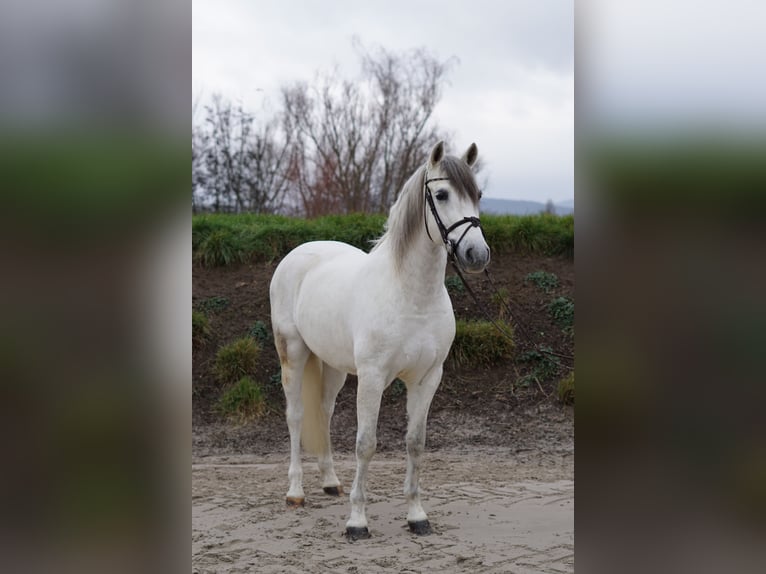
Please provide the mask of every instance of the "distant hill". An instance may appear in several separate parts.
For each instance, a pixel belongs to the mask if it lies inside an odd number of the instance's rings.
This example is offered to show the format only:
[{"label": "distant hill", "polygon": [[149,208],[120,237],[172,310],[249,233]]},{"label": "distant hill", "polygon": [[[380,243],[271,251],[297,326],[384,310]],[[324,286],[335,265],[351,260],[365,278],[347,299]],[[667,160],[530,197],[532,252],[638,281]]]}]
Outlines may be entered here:
[{"label": "distant hill", "polygon": [[[514,200],[490,198],[486,197],[481,199],[481,212],[485,213],[498,214],[524,215],[541,213],[545,208],[545,204],[540,202],[524,200]],[[556,215],[567,215],[574,212],[574,200],[567,200],[555,205]]]}]

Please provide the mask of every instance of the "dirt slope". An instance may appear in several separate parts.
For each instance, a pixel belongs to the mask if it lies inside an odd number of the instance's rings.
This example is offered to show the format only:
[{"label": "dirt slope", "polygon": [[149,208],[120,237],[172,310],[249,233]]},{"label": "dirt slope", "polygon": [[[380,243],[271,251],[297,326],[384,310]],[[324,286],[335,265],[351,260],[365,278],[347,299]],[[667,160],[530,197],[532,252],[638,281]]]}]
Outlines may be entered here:
[{"label": "dirt slope", "polygon": [[[562,295],[574,300],[574,278],[573,261],[566,258],[505,254],[494,256],[490,270],[496,287],[507,290],[514,322],[522,327],[516,330],[517,348],[516,359],[486,370],[457,369],[447,365],[441,386],[434,399],[429,419],[429,445],[438,448],[474,444],[513,446],[519,439],[518,421],[531,418],[544,427],[556,428],[564,420],[571,421],[570,408],[560,406],[555,397],[557,381],[572,368],[573,362],[562,358],[559,368],[547,379],[537,380],[524,387],[518,385],[519,379],[534,369],[534,362],[520,360],[525,351],[541,343],[562,354],[573,356],[573,338],[554,322],[546,308],[553,297]],[[286,444],[287,431],[283,416],[284,400],[278,378],[279,366],[275,350],[269,344],[262,354],[257,379],[266,386],[270,409],[258,422],[240,427],[222,422],[212,407],[221,392],[210,371],[215,352],[219,346],[244,335],[258,320],[270,327],[268,287],[276,262],[246,264],[212,269],[195,267],[193,275],[193,300],[195,306],[212,297],[223,297],[229,302],[225,308],[208,312],[214,337],[201,349],[195,351],[193,370],[193,413],[195,454],[248,453],[281,452]],[[403,440],[406,396],[401,387],[393,386],[386,391],[381,411],[378,441],[380,451],[399,449]],[[352,452],[355,423],[355,377],[351,376],[339,396],[333,423],[333,444],[339,452]],[[482,314],[467,292],[457,292],[453,289],[451,293],[456,316],[460,318],[482,318]],[[559,287],[547,294],[538,287],[524,280],[528,273],[540,270],[554,273],[559,279]],[[501,308],[492,299],[492,288],[483,276],[468,277],[486,308],[496,312]],[[469,419],[474,432],[451,432],[455,419]],[[564,430],[551,433],[564,436],[570,431]]]}]

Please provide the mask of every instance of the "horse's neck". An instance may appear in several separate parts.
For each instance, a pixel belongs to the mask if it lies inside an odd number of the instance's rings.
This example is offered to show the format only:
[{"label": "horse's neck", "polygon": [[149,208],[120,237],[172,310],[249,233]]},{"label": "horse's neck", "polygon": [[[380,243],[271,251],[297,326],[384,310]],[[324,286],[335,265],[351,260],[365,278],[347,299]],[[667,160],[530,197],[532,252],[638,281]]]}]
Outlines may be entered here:
[{"label": "horse's neck", "polygon": [[415,301],[420,297],[429,298],[443,288],[447,258],[446,252],[442,244],[431,241],[423,231],[418,237],[409,250],[402,261],[396,262],[391,259],[391,264],[394,269],[399,283],[404,291]]}]

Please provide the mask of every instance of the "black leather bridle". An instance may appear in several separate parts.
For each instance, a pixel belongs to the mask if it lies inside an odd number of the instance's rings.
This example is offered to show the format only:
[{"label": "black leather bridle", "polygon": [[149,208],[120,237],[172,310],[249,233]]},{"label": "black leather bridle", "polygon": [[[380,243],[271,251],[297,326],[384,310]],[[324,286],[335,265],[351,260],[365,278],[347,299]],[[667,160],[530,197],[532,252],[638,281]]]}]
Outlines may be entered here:
[{"label": "black leather bridle", "polygon": [[[448,229],[443,223],[438,213],[428,184],[433,181],[450,180],[446,177],[434,178],[427,178],[427,171],[424,180],[424,192],[426,200],[439,230],[448,255],[451,259],[455,257],[459,245],[469,230],[474,227],[482,228],[479,217],[468,216],[454,223]],[[464,225],[468,225],[456,242],[449,238],[449,234],[456,229]],[[429,239],[433,240],[428,229],[426,213],[424,209],[424,223]]]}]

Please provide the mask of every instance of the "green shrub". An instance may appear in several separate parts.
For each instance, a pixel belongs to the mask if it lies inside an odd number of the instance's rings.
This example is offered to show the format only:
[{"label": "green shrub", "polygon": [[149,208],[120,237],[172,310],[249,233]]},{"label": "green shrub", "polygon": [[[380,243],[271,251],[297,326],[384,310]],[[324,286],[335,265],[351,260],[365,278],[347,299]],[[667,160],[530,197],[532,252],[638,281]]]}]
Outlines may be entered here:
[{"label": "green shrub", "polygon": [[196,348],[202,346],[209,338],[211,333],[207,316],[204,313],[194,310],[192,312],[192,333],[193,347]]},{"label": "green shrub", "polygon": [[528,283],[530,282],[542,289],[545,293],[549,293],[554,289],[559,286],[557,275],[540,270],[527,274],[524,281]]},{"label": "green shrub", "polygon": [[406,385],[400,378],[396,378],[391,384],[388,388],[388,394],[393,397],[398,397],[402,396],[406,394]]},{"label": "green shrub", "polygon": [[238,420],[240,422],[244,422],[258,417],[265,411],[266,403],[264,393],[260,385],[252,380],[250,377],[243,377],[237,382],[227,388],[220,397],[216,405],[217,411],[225,417]]},{"label": "green shrub", "polygon": [[532,370],[517,381],[517,386],[524,387],[529,387],[535,380],[539,383],[548,380],[557,374],[560,366],[558,360],[549,354],[550,348],[546,346],[539,346],[533,350],[527,351],[520,355],[518,359],[519,363],[526,363],[532,365]]},{"label": "green shrub", "polygon": [[227,298],[218,296],[213,296],[200,301],[197,305],[198,308],[205,313],[214,312],[218,312],[224,309],[229,306],[229,301]]},{"label": "green shrub", "polygon": [[271,345],[273,341],[271,334],[265,322],[257,320],[253,325],[248,332],[249,336],[256,340],[262,348]]},{"label": "green shrub", "polygon": [[568,376],[560,380],[558,384],[558,397],[561,402],[565,404],[574,404],[575,398],[575,374],[573,370]]},{"label": "green shrub", "polygon": [[453,275],[445,278],[445,285],[449,293],[462,293],[465,291],[465,287],[462,281],[459,276]]},{"label": "green shrub", "polygon": [[[511,358],[514,347],[513,341],[503,334],[491,323],[487,321],[471,321],[457,320],[456,335],[449,355],[450,359],[455,366],[489,366]],[[513,333],[512,328],[508,323],[500,322],[500,325],[511,337]]]},{"label": "green shrub", "polygon": [[565,328],[569,328],[573,327],[574,321],[574,302],[565,297],[557,297],[551,301],[551,302],[548,306],[549,313],[554,320]]},{"label": "green shrub", "polygon": [[246,336],[224,346],[219,349],[216,355],[213,368],[213,372],[220,383],[225,385],[254,374],[261,349],[257,343],[252,337]]}]

